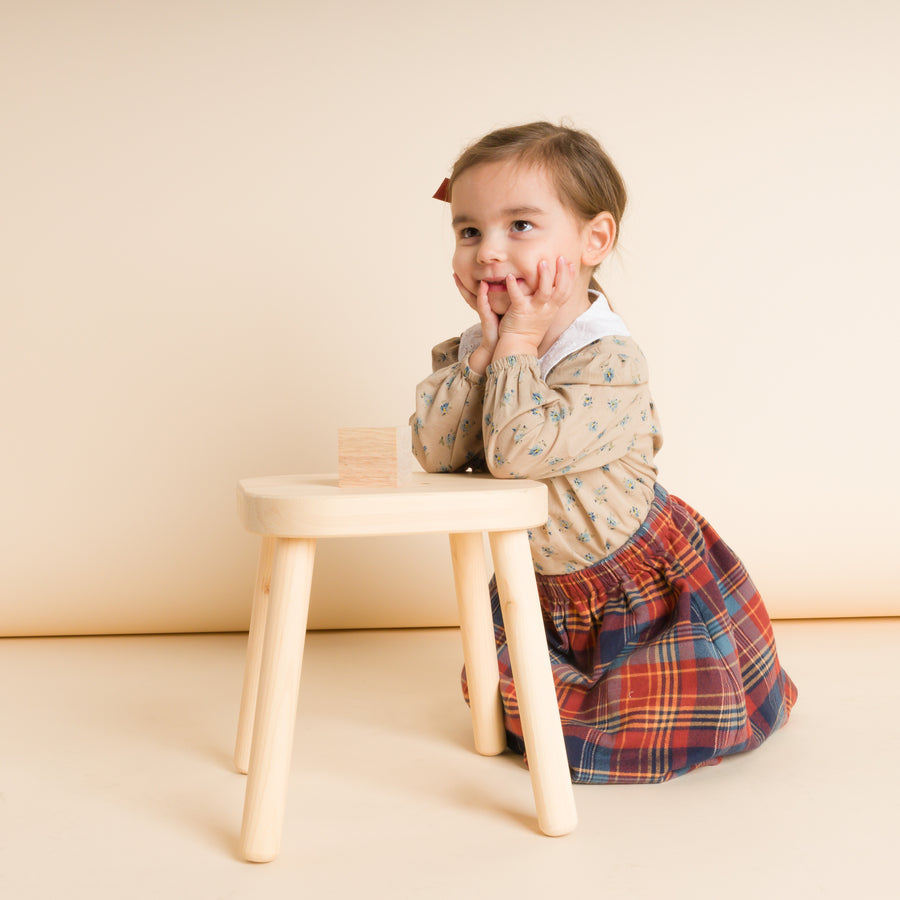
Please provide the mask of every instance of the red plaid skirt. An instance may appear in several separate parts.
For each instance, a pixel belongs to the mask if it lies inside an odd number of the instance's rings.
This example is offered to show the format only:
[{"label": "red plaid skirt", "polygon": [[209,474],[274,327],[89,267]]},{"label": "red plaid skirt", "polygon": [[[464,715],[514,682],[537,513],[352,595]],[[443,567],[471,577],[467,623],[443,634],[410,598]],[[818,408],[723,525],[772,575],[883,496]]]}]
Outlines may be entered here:
[{"label": "red plaid skirt", "polygon": [[[627,544],[594,566],[567,575],[536,577],[573,782],[616,783],[659,782],[720,760],[723,756],[755,748],[787,720],[798,691],[778,661],[770,620],[760,596],[742,563],[703,517],[659,486],[648,518]],[[508,745],[519,753],[525,750],[496,585],[492,581],[491,592]]]}]

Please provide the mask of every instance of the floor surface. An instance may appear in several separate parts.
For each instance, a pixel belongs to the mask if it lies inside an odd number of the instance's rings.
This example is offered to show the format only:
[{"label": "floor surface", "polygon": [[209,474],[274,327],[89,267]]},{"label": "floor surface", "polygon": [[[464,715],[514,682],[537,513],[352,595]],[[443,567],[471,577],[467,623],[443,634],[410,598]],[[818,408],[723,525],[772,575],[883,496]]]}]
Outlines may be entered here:
[{"label": "floor surface", "polygon": [[483,758],[474,754],[467,710],[458,691],[461,644],[455,629],[310,633],[307,642],[282,855],[270,865],[245,864],[236,854],[245,781],[231,766],[246,635],[0,639],[0,895],[5,900],[187,898],[534,898],[592,896],[607,898],[894,898],[900,896],[897,877],[900,678],[897,674],[900,619],[776,622],[776,635],[783,663],[799,686],[800,698],[789,726],[754,752],[658,786],[576,786],[579,828],[566,838],[547,838],[537,832],[529,777],[518,757]]}]

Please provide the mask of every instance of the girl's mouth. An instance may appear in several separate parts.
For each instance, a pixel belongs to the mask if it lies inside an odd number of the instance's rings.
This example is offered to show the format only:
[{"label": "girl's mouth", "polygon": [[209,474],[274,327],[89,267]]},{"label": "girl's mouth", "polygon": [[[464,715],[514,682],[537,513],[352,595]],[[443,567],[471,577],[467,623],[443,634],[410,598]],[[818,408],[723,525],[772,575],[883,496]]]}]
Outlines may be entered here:
[{"label": "girl's mouth", "polygon": [[[485,280],[489,293],[500,292],[507,292],[507,284],[505,279],[500,280]],[[516,282],[520,285],[524,283],[524,279],[516,278]]]}]

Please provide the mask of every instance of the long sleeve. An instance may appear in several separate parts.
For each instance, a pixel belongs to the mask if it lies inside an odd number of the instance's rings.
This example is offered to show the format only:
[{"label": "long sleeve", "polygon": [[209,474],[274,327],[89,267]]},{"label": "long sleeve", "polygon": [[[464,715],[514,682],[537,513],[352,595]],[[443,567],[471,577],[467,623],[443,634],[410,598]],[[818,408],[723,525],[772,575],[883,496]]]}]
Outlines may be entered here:
[{"label": "long sleeve", "polygon": [[413,453],[424,469],[430,472],[454,472],[470,468],[477,470],[484,468],[484,452],[482,422],[486,377],[470,370],[466,360],[457,360],[460,338],[453,338],[436,346],[432,352],[433,373],[416,387],[416,409],[410,419]]},{"label": "long sleeve", "polygon": [[634,453],[643,438],[655,449],[659,443],[657,421],[649,390],[645,359],[635,344],[626,338],[612,337],[601,339],[566,358],[543,380],[537,358],[525,356],[495,360],[488,368],[485,390],[485,450],[488,467],[496,477],[545,479],[591,471]]},{"label": "long sleeve", "polygon": [[466,359],[458,360],[459,342],[456,338],[437,346],[433,352],[433,374],[417,386],[416,411],[410,419],[414,453],[426,471],[443,472],[489,469],[495,477],[540,479],[548,488],[548,520],[528,532],[535,570],[549,575],[570,572],[593,564],[624,544],[644,520],[652,503],[656,472],[654,456],[663,442],[649,388],[646,362],[637,344],[628,336],[606,335],[565,356],[542,377],[541,363],[536,357],[518,356],[493,361],[483,377],[469,370]]}]

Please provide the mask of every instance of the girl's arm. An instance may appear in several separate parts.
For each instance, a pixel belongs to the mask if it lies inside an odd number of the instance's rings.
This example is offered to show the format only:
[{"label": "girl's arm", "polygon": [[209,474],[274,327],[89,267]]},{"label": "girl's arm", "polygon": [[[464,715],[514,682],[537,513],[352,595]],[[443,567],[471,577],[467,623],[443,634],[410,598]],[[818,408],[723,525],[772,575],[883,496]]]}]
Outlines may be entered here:
[{"label": "girl's arm", "polygon": [[416,387],[416,412],[410,417],[413,453],[424,469],[430,472],[449,472],[484,468],[484,450],[482,424],[485,376],[473,371],[468,364],[468,359],[456,361],[460,339],[456,338],[434,347],[432,358],[434,373]]},{"label": "girl's arm", "polygon": [[609,336],[564,359],[549,376],[550,384],[542,379],[537,357],[519,355],[494,360],[487,372],[484,406],[484,440],[487,465],[495,477],[540,479],[597,468],[634,451],[641,437],[650,435],[655,448],[661,443],[657,418],[648,387],[646,364],[640,349],[629,339]]}]

